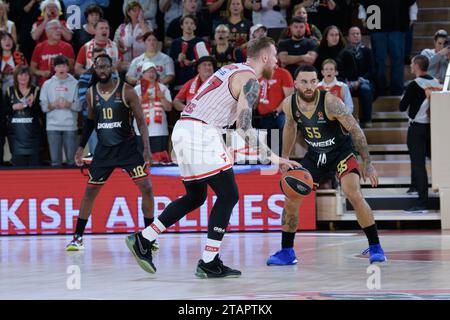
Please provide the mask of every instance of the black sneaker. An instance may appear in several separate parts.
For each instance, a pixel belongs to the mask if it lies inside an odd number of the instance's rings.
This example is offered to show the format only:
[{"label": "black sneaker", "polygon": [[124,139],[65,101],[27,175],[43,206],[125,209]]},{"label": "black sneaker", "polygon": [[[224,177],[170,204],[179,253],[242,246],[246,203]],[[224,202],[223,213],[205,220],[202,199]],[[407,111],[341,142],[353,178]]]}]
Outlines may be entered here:
[{"label": "black sneaker", "polygon": [[406,194],[411,195],[418,195],[418,192],[416,188],[411,188],[413,187],[409,188],[406,192]]},{"label": "black sneaker", "polygon": [[409,213],[427,213],[428,211],[428,209],[426,207],[422,206],[414,206],[409,208],[405,210],[404,211],[404,212]]},{"label": "black sneaker", "polygon": [[224,265],[220,259],[218,253],[212,262],[206,263],[202,260],[199,260],[196,271],[195,275],[199,278],[236,278],[241,276],[241,271],[232,269]]},{"label": "black sneaker", "polygon": [[141,268],[150,273],[156,273],[156,268],[153,263],[152,258],[152,249],[154,241],[150,241],[144,238],[141,232],[137,232],[126,237],[126,243],[129,249],[133,254],[136,260]]}]

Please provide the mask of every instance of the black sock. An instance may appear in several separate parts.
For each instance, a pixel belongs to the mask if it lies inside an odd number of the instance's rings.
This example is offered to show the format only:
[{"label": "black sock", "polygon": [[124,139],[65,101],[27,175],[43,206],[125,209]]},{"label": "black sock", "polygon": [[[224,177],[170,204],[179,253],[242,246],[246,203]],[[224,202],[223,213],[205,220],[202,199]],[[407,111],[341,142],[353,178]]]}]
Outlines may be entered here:
[{"label": "black sock", "polygon": [[380,243],[379,240],[376,224],[373,225],[365,228],[363,228],[363,229],[369,242],[369,245],[375,245]]},{"label": "black sock", "polygon": [[293,248],[294,244],[294,240],[296,233],[294,232],[286,232],[282,231],[282,248]]},{"label": "black sock", "polygon": [[151,225],[154,221],[154,217],[150,218],[148,218],[144,217],[144,223],[145,227],[147,227]]},{"label": "black sock", "polygon": [[83,218],[78,218],[77,222],[76,227],[75,235],[82,237],[84,233],[85,228],[88,221],[89,220],[81,219]]}]

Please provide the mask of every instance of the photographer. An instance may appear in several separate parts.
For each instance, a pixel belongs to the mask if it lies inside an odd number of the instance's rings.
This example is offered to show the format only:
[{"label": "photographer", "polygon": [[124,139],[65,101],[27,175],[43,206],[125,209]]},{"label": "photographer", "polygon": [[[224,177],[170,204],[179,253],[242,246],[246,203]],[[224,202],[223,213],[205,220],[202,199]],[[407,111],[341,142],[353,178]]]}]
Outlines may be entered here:
[{"label": "photographer", "polygon": [[448,41],[448,33],[444,30],[438,30],[434,36],[434,42],[435,46],[434,49],[425,49],[420,53],[425,56],[429,59],[429,65],[428,74],[433,77],[439,80],[440,83],[444,83],[447,68],[449,63],[450,55],[450,49]]}]

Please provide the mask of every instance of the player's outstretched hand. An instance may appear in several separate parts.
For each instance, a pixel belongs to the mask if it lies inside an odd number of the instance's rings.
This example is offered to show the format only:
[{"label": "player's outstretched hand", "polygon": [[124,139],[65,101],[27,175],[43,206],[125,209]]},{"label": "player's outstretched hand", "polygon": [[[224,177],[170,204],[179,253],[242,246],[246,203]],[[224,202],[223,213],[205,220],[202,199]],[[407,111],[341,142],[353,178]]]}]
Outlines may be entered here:
[{"label": "player's outstretched hand", "polygon": [[75,164],[80,167],[83,166],[83,162],[82,158],[83,156],[84,148],[80,147],[79,147],[76,152],[75,155]]},{"label": "player's outstretched hand", "polygon": [[379,182],[378,175],[377,171],[376,170],[372,164],[371,163],[367,165],[365,164],[363,164],[362,176],[364,183],[366,180],[367,177],[370,181],[373,188],[377,187]]},{"label": "player's outstretched hand", "polygon": [[278,157],[278,162],[274,162],[276,163],[280,166],[280,170],[282,173],[286,172],[290,169],[293,169],[301,167],[301,166],[298,162],[280,157],[279,159]]},{"label": "player's outstretched hand", "polygon": [[147,166],[151,166],[152,164],[152,157],[150,152],[147,148],[147,151],[144,147],[143,155],[144,161],[149,165]]}]

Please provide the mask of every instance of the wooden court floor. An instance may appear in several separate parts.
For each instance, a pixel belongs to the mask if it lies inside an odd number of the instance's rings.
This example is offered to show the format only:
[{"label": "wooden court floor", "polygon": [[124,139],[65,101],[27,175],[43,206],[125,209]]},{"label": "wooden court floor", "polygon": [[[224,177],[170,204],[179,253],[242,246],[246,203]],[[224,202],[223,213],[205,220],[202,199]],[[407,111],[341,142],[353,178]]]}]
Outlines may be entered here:
[{"label": "wooden court floor", "polygon": [[230,233],[226,235],[222,247],[222,258],[225,264],[239,269],[244,273],[239,279],[198,279],[193,275],[205,241],[206,233],[164,234],[159,239],[161,249],[155,256],[156,274],[148,274],[139,268],[124,242],[125,235],[86,235],[84,239],[86,248],[84,252],[66,253],[65,248],[71,236],[38,236],[0,237],[0,299],[139,299],[163,300],[193,299],[248,300],[359,299],[450,299],[450,233],[440,231],[398,231],[381,232],[381,240],[389,260],[384,264],[369,268],[368,259],[359,254],[368,246],[364,234],[357,232],[341,232],[297,233],[295,246],[299,262],[296,266],[269,267],[264,263],[269,255],[279,249],[281,233]]}]

